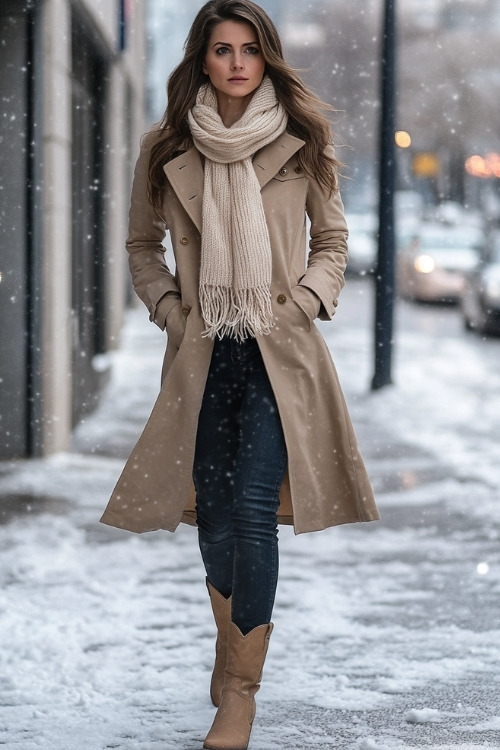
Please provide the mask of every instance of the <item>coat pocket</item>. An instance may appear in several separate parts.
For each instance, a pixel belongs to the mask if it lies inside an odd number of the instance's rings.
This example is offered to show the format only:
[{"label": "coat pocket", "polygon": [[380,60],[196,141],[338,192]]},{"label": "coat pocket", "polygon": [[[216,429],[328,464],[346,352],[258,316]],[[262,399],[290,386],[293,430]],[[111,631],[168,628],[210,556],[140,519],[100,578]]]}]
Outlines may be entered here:
[{"label": "coat pocket", "polygon": [[321,301],[315,293],[307,287],[299,284],[292,288],[292,299],[307,318],[309,323],[309,327],[318,315],[321,307]]},{"label": "coat pocket", "polygon": [[171,308],[166,319],[166,329],[168,338],[177,349],[179,349],[181,345],[185,332],[186,326],[186,317],[182,311],[182,306],[180,300]]}]

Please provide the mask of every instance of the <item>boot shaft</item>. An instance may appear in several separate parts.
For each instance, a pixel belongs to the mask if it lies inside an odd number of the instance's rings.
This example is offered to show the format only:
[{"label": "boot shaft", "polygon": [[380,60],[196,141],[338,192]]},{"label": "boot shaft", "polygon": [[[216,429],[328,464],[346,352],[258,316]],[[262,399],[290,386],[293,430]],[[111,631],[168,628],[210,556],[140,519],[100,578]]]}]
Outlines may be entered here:
[{"label": "boot shaft", "polygon": [[210,598],[213,614],[217,629],[217,636],[215,649],[216,653],[214,666],[211,679],[210,688],[210,694],[212,702],[215,706],[219,706],[225,677],[225,671],[227,659],[227,635],[228,627],[231,616],[231,597],[227,598],[223,597],[218,590],[214,588],[207,578],[206,583]]},{"label": "boot shaft", "polygon": [[264,624],[255,628],[244,636],[234,623],[230,622],[228,628],[227,666],[226,666],[225,683],[238,681],[238,691],[255,693],[258,689],[262,676],[262,672],[268,649],[270,638],[273,628],[273,623]]}]

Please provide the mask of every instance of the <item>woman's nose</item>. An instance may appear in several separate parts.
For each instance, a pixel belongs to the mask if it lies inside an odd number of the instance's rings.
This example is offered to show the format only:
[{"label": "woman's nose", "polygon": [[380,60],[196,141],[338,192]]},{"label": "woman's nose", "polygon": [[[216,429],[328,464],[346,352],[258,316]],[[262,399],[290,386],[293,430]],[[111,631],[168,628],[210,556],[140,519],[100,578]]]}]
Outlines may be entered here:
[{"label": "woman's nose", "polygon": [[232,68],[235,69],[241,69],[243,66],[243,60],[241,55],[235,54],[232,61]]}]

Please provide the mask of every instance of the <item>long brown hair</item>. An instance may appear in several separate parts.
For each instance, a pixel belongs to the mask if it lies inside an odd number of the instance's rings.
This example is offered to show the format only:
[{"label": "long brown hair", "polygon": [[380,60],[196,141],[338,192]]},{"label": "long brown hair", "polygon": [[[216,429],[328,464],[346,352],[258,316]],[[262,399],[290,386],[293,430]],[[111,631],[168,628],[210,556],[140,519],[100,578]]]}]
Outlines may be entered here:
[{"label": "long brown hair", "polygon": [[150,199],[155,208],[160,209],[164,184],[163,165],[180,152],[192,144],[187,115],[195,103],[199,87],[208,80],[202,69],[212,31],[219,23],[229,20],[250,24],[255,31],[266,66],[266,72],[274,85],[278,99],[288,114],[288,131],[305,141],[297,156],[299,164],[305,174],[314,179],[330,194],[338,188],[337,174],[340,164],[331,153],[325,153],[325,147],[332,142],[332,131],[328,120],[322,111],[333,109],[307,88],[298,75],[284,60],[281,40],[273,23],[264,10],[250,0],[209,0],[200,10],[194,20],[185,43],[183,59],[170,75],[167,88],[168,103],[152,146],[149,167],[149,187]]}]

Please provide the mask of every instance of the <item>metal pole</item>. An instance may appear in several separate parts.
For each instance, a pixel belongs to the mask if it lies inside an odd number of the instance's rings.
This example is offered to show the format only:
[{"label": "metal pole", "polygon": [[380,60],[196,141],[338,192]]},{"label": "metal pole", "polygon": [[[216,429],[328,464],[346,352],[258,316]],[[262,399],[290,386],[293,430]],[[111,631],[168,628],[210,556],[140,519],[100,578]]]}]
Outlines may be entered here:
[{"label": "metal pole", "polygon": [[396,45],[395,0],[385,0],[381,78],[380,162],[379,171],[379,216],[378,259],[375,280],[375,369],[372,381],[372,391],[392,383],[391,373],[393,337],[394,275],[395,236],[394,229],[394,195],[396,175],[395,142],[394,138],[396,121],[396,68],[395,51]]}]

